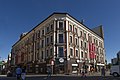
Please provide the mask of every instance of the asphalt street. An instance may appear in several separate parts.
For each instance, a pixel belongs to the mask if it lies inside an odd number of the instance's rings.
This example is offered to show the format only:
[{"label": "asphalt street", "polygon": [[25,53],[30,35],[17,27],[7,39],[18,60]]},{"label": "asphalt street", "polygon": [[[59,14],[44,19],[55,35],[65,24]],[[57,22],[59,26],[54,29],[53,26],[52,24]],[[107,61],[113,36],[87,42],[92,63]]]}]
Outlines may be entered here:
[{"label": "asphalt street", "polygon": [[[47,75],[26,75],[26,80],[120,80],[120,77],[114,77],[109,75],[109,72],[107,72],[105,77],[103,77],[99,74],[101,73],[95,73],[91,75],[87,75],[86,77],[81,77],[80,73],[79,75],[75,74],[69,75],[62,75],[64,74],[60,75],[62,74],[52,75],[51,77],[47,78]],[[6,77],[6,75],[0,75],[0,80],[16,80],[16,77]]]},{"label": "asphalt street", "polygon": [[[116,77],[108,76],[104,77],[98,76],[89,76],[85,77],[77,76],[52,76],[48,78],[45,77],[47,76],[32,76],[34,77],[30,76],[32,77],[27,77],[26,80],[120,80],[120,77]],[[16,80],[16,78],[14,77],[0,77],[0,80]]]}]

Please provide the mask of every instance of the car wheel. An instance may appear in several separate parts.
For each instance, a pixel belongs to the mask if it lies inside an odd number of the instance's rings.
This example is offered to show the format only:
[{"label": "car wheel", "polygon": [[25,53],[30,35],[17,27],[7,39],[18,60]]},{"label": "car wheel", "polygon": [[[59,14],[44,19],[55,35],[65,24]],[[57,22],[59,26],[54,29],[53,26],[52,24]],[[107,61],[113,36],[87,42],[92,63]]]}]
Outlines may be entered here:
[{"label": "car wheel", "polygon": [[118,77],[118,73],[114,72],[116,73],[113,73],[114,78],[115,77]]}]

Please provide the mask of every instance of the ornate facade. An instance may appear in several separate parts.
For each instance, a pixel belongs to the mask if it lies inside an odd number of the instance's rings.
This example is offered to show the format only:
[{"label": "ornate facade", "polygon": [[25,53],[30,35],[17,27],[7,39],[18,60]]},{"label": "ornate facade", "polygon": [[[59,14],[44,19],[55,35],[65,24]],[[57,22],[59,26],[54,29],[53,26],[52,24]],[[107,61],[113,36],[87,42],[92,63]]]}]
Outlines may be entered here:
[{"label": "ornate facade", "polygon": [[12,64],[10,65],[17,65],[19,64],[27,67],[27,72],[30,73],[40,73],[38,74],[46,73],[46,67],[48,66],[52,66],[53,68],[53,73],[77,73],[77,69],[78,67],[80,70],[83,63],[84,61],[89,67],[92,66],[95,68],[97,68],[101,66],[104,66],[105,62],[105,56],[104,41],[104,37],[102,29],[102,26],[99,26],[99,27],[92,30],[87,27],[81,22],[77,20],[70,15],[66,13],[53,13],[53,14],[43,21],[30,31],[28,33],[22,34],[20,39],[12,46]]}]

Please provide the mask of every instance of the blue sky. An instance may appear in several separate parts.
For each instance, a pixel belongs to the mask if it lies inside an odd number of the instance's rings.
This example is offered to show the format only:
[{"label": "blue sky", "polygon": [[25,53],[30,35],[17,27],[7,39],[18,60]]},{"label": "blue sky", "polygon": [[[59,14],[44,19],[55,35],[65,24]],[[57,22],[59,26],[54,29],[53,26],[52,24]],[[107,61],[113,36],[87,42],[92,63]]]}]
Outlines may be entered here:
[{"label": "blue sky", "polygon": [[13,44],[18,40],[21,33],[30,31],[33,28],[39,23],[49,16],[51,14],[54,12],[66,12],[68,13],[78,20],[84,19],[85,20],[84,24],[90,28],[97,27],[95,26],[103,25],[104,30],[105,42],[106,55],[106,59],[110,62],[111,58],[116,57],[116,53],[120,50],[120,36],[119,38],[120,30],[119,32],[120,28],[120,4],[119,6],[120,0],[0,0],[0,55],[3,59],[7,57],[11,50]]}]

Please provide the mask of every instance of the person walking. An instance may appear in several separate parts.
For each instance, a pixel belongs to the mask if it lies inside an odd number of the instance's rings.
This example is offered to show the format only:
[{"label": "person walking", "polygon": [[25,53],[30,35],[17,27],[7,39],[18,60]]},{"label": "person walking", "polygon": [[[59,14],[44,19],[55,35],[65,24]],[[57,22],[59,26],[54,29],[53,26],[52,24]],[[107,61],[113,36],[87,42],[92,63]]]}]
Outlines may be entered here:
[{"label": "person walking", "polygon": [[22,69],[21,69],[19,65],[16,69],[16,72],[17,80],[20,80],[21,78]]},{"label": "person walking", "polygon": [[22,80],[25,80],[26,73],[26,69],[25,65],[22,69],[22,75],[21,76]]},{"label": "person walking", "polygon": [[52,72],[50,65],[47,69],[48,77],[50,77]]},{"label": "person walking", "polygon": [[85,63],[84,61],[82,68],[82,76],[80,77],[86,77],[88,67]]},{"label": "person walking", "polygon": [[101,76],[105,77],[105,70],[104,65],[101,70]]},{"label": "person walking", "polygon": [[43,78],[45,79],[49,79],[47,78],[51,77],[52,71],[51,66],[48,66],[47,69],[47,77]]}]

